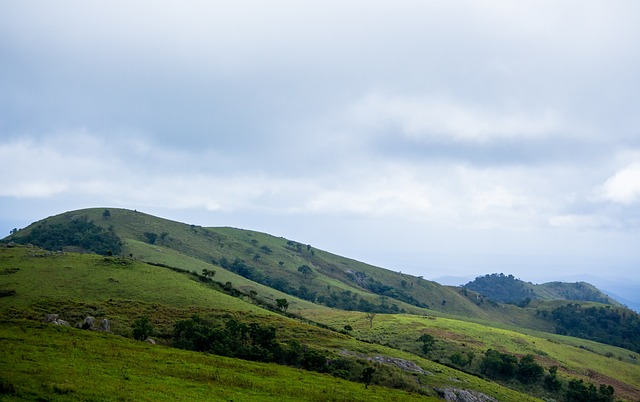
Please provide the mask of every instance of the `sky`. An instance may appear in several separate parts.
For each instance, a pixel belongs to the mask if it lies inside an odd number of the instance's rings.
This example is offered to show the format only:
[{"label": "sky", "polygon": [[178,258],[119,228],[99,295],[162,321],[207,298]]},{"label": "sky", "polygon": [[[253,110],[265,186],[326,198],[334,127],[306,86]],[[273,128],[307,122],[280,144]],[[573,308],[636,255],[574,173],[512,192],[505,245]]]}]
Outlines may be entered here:
[{"label": "sky", "polygon": [[584,275],[640,285],[640,23],[640,2],[634,1],[348,1],[42,1],[0,1],[0,234],[68,210],[91,207],[129,208],[183,222],[207,226],[230,226],[267,232],[379,266],[429,278],[469,278],[500,271],[533,282]]}]

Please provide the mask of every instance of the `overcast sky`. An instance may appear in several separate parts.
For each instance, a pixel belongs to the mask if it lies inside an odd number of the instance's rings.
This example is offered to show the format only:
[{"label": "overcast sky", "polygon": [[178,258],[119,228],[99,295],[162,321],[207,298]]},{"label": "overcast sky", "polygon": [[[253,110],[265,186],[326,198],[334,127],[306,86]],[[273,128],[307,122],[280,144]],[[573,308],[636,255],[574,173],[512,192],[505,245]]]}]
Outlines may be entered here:
[{"label": "overcast sky", "polygon": [[581,274],[640,280],[640,2],[630,1],[238,1],[23,1],[0,1],[0,231],[4,234],[47,216],[84,207],[124,207],[203,226],[232,226],[268,232],[380,266],[433,279],[445,275],[470,277],[500,271],[534,281]]}]

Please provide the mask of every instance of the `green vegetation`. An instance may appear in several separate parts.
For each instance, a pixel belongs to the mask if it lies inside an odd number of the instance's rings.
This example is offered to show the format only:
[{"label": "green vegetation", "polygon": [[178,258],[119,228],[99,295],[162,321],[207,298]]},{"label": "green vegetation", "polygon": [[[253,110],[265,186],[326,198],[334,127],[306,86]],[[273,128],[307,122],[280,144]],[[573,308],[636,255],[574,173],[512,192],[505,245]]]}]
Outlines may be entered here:
[{"label": "green vegetation", "polygon": [[[488,395],[500,400],[532,400],[537,397],[567,402],[579,397],[588,400],[640,400],[640,374],[636,338],[627,338],[637,323],[626,309],[589,302],[582,303],[578,313],[570,302],[553,299],[556,294],[570,294],[579,287],[554,286],[535,288],[533,300],[502,305],[469,288],[446,287],[424,279],[363,264],[293,241],[260,233],[230,228],[206,228],[159,219],[136,211],[93,209],[55,216],[12,234],[6,241],[32,236],[45,226],[57,230],[83,220],[88,232],[119,238],[121,251],[102,256],[69,252],[89,250],[80,245],[57,243],[64,252],[50,253],[35,247],[0,247],[0,318],[6,325],[26,328],[25,342],[34,342],[38,331],[90,336],[86,342],[108,342],[119,337],[20,321],[26,319],[41,322],[45,314],[54,313],[73,325],[88,316],[110,319],[112,333],[128,337],[143,360],[147,348],[192,356],[193,361],[223,356],[243,367],[267,363],[277,371],[310,375],[333,384],[337,377],[362,390],[397,389],[403,395],[443,395],[444,389],[459,388]],[[0,392],[29,399],[93,399],[76,384],[67,388],[59,385],[34,390],[33,383],[10,371],[8,375],[0,375]],[[627,341],[626,349],[553,333],[562,325],[574,322],[577,318],[579,332],[565,332],[594,339],[609,330]],[[251,400],[255,387],[258,399],[293,399],[287,391],[270,395],[269,385],[252,383],[238,394],[214,398]],[[359,400],[360,393],[349,396],[309,397],[313,400]],[[531,285],[505,276],[499,279],[522,287],[527,295]],[[185,398],[200,399],[192,393],[202,385],[195,381]],[[175,381],[170,375],[158,380],[161,388]],[[38,375],[53,377],[54,362]],[[128,343],[113,343],[114,350],[130,347]],[[139,342],[151,337],[158,345]],[[232,377],[219,374],[221,383]]]},{"label": "green vegetation", "polygon": [[85,215],[75,215],[60,223],[49,223],[45,220],[35,226],[25,235],[18,235],[14,233],[11,237],[11,240],[20,244],[32,244],[45,249],[55,251],[70,247],[74,247],[83,250],[93,252],[104,255],[120,254],[122,249],[122,241],[114,232],[112,227],[106,230],[96,224]]},{"label": "green vegetation", "polygon": [[361,384],[322,374],[272,364],[258,363],[148,344],[107,334],[36,323],[30,321],[2,320],[0,324],[0,336],[3,346],[0,350],[0,400],[37,400],[60,401],[100,400],[109,401],[131,400],[140,401],[214,400],[261,401],[268,400],[291,401],[410,401],[415,400],[434,401],[438,398],[381,387],[366,388]]},{"label": "green vegetation", "polygon": [[611,306],[601,307],[584,307],[577,303],[569,303],[569,304],[557,307],[550,312],[546,310],[539,310],[538,313],[556,324],[556,333],[573,336],[622,347],[640,353],[640,315],[627,309],[611,308]]},{"label": "green vegetation", "polygon": [[464,288],[480,293],[495,302],[515,304],[525,308],[532,300],[566,300],[591,301],[618,306],[622,306],[613,300],[593,286],[583,282],[570,283],[556,282],[552,282],[536,285],[517,279],[512,275],[507,275],[494,273],[478,277],[473,281],[466,284]]}]

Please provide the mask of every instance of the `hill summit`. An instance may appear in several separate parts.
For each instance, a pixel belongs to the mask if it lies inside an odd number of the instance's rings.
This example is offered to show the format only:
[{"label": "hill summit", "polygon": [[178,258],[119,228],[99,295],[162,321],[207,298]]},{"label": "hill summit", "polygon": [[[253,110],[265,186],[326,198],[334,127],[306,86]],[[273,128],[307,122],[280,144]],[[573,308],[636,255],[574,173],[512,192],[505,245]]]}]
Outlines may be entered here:
[{"label": "hill summit", "polygon": [[512,274],[495,273],[477,277],[474,281],[464,284],[464,288],[480,293],[495,302],[513,304],[524,307],[534,300],[561,300],[588,301],[617,306],[621,306],[621,304],[602,292],[594,286],[585,282],[568,283],[555,281],[541,284],[535,284],[517,279]]}]

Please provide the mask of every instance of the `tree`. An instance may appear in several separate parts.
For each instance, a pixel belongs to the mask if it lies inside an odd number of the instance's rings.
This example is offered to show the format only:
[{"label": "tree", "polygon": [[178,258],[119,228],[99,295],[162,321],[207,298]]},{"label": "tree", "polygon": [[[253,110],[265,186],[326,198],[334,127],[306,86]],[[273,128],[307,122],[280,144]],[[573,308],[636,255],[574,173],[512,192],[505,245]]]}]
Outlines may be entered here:
[{"label": "tree", "polygon": [[422,351],[425,355],[432,351],[435,342],[435,338],[431,335],[427,333],[423,333],[417,340],[417,341],[422,343],[421,348]]},{"label": "tree", "polygon": [[215,270],[203,269],[202,273],[205,277],[209,278],[213,278],[215,276],[216,272]]},{"label": "tree", "polygon": [[106,219],[110,219],[111,215],[110,211],[107,209],[105,209],[102,215],[103,219],[108,220]]},{"label": "tree", "polygon": [[544,368],[540,365],[535,362],[534,356],[529,354],[522,357],[519,362],[516,371],[516,376],[519,381],[526,384],[537,382],[540,378],[541,379],[544,373]]},{"label": "tree", "polygon": [[151,323],[148,317],[144,316],[134,322],[132,329],[132,335],[134,339],[139,340],[145,340],[155,332],[155,328]]},{"label": "tree", "polygon": [[284,298],[280,299],[276,299],[277,308],[284,312],[286,312],[289,306],[289,305],[288,301]]},{"label": "tree", "polygon": [[307,281],[312,281],[315,277],[316,276],[314,272],[310,267],[306,265],[301,265],[303,266],[298,267],[298,272],[300,272]]},{"label": "tree", "polygon": [[544,387],[551,392],[555,392],[559,391],[562,387],[562,382],[558,379],[557,374],[558,366],[553,366],[549,368],[549,374],[545,377],[544,382]]},{"label": "tree", "polygon": [[489,349],[485,352],[485,356],[481,363],[481,371],[485,374],[492,378],[503,379],[509,379],[513,378],[516,372],[518,364],[518,360],[515,356],[503,353],[493,349]]},{"label": "tree", "polygon": [[373,312],[367,312],[365,316],[367,320],[368,320],[370,325],[370,330],[372,327],[373,320],[377,314]]},{"label": "tree", "polygon": [[375,374],[375,368],[371,367],[367,367],[363,370],[362,374],[361,379],[364,384],[365,384],[365,388],[369,388],[367,387],[371,384],[373,377],[374,372]]},{"label": "tree", "polygon": [[144,235],[146,238],[148,243],[153,245],[156,241],[158,236],[156,233],[150,232],[145,232]]}]

